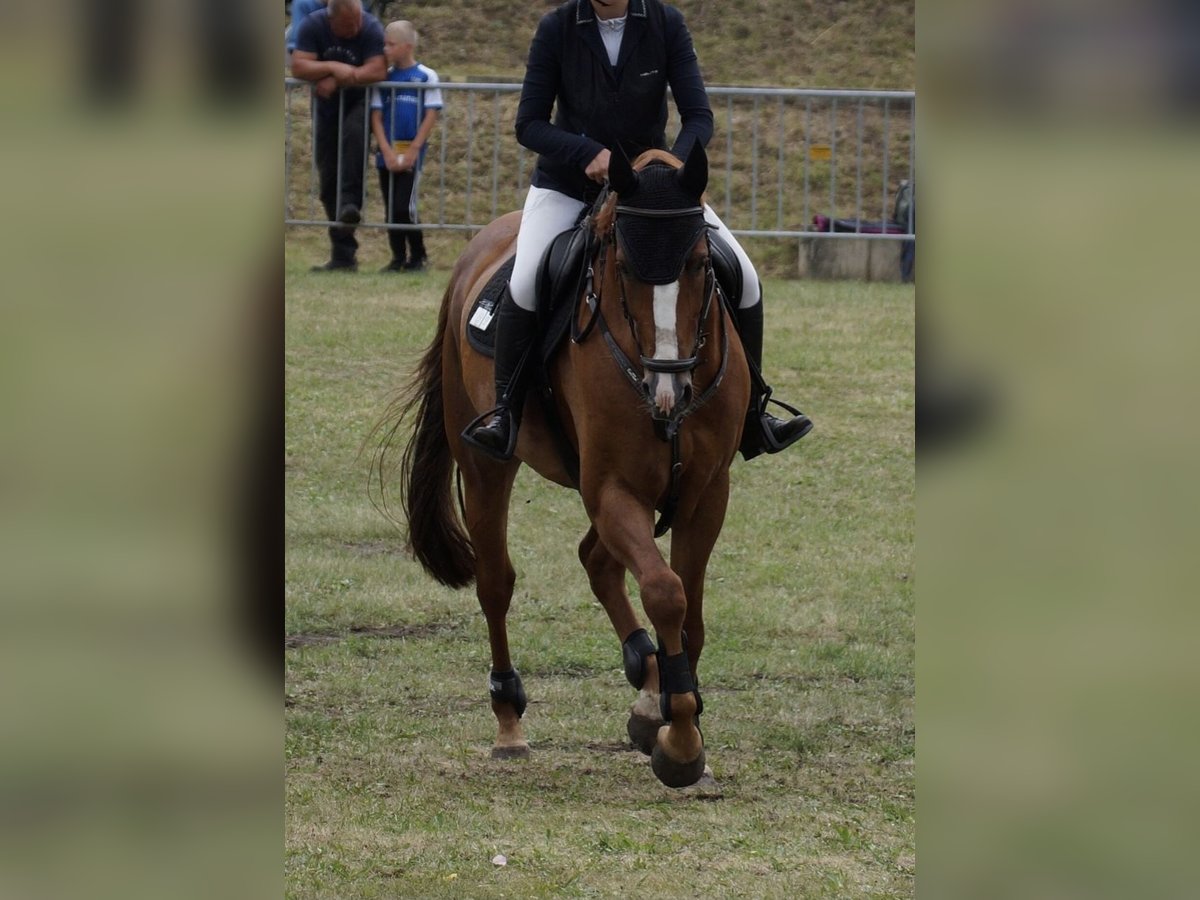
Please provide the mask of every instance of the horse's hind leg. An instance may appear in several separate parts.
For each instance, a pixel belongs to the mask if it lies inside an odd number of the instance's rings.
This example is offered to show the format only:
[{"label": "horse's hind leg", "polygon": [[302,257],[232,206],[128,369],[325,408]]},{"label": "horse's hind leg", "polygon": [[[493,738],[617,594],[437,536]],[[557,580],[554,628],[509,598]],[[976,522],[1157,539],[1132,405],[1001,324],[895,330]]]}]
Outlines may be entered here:
[{"label": "horse's hind leg", "polygon": [[608,551],[593,526],[579,545],[579,557],[588,575],[591,589],[608,615],[618,637],[622,642],[624,667],[627,679],[639,692],[627,723],[627,732],[634,745],[648,755],[652,752],[659,727],[665,724],[659,710],[659,676],[653,643],[643,629],[630,601],[625,585],[625,567]]},{"label": "horse's hind leg", "polygon": [[[518,464],[514,462],[502,467],[489,461],[475,465],[473,461],[463,468],[465,521],[476,555],[476,593],[487,624],[492,661],[489,685],[492,709],[498,724],[498,735],[491,754],[493,758],[528,757],[529,747],[523,733],[521,719],[527,702],[520,676],[513,666],[509,650],[506,621],[515,582],[515,574],[507,549],[507,522],[509,501]],[[488,469],[486,479],[480,469]]]}]

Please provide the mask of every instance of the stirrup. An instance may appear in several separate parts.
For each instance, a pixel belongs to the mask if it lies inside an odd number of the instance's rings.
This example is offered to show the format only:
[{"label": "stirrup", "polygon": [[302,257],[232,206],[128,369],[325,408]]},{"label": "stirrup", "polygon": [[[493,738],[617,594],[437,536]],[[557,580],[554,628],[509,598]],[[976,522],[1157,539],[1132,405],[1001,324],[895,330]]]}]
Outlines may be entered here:
[{"label": "stirrup", "polygon": [[771,418],[775,418],[779,421],[789,422],[770,415],[766,409],[766,403],[758,413],[758,419],[763,438],[764,449],[768,453],[776,453],[788,447],[808,434],[813,429],[813,423],[804,413],[787,403],[768,397],[766,402],[773,403],[788,411],[793,418],[803,418],[804,423],[798,432],[782,442],[777,439],[767,420]]},{"label": "stirrup", "polygon": [[[511,409],[504,406],[498,406],[481,414],[471,421],[463,430],[460,436],[467,445],[489,457],[502,462],[510,461],[514,454],[519,428]],[[507,444],[503,450],[498,450],[477,440],[474,435],[475,431],[482,426],[484,421],[502,411],[507,411],[509,418],[509,432]]]},{"label": "stirrup", "polygon": [[[787,403],[771,398],[769,394],[747,412],[742,441],[739,449],[744,460],[748,461],[764,453],[772,454],[780,452],[798,441],[812,430],[813,424],[806,414]],[[805,421],[799,432],[784,441],[779,441],[768,425],[767,403],[774,403],[786,410],[794,417],[803,417]]]}]

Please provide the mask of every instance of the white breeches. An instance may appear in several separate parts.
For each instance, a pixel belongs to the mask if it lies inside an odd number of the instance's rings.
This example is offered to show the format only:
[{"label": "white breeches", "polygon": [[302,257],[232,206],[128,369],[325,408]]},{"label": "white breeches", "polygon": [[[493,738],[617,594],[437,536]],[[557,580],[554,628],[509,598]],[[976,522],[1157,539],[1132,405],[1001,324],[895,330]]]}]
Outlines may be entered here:
[{"label": "white breeches", "polygon": [[[517,242],[516,257],[509,287],[515,304],[526,311],[533,311],[536,306],[535,288],[538,267],[546,248],[554,237],[574,224],[585,204],[556,191],[530,186],[526,197]],[[740,308],[749,308],[760,302],[758,275],[744,249],[710,206],[705,205],[705,218],[734,250],[742,269],[743,289]]]}]

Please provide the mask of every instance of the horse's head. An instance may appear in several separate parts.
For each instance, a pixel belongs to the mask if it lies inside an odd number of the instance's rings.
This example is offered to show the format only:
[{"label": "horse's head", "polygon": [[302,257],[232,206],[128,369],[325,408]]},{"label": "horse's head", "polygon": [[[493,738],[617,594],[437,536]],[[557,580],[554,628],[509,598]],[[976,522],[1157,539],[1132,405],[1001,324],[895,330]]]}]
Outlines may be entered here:
[{"label": "horse's head", "polygon": [[708,172],[707,158],[702,147],[696,146],[684,164],[662,151],[648,151],[631,165],[617,152],[610,159],[609,180],[616,197],[605,210],[613,257],[612,272],[641,357],[643,390],[656,418],[673,420],[683,414],[692,399],[692,372],[696,366],[714,290],[703,201]]}]

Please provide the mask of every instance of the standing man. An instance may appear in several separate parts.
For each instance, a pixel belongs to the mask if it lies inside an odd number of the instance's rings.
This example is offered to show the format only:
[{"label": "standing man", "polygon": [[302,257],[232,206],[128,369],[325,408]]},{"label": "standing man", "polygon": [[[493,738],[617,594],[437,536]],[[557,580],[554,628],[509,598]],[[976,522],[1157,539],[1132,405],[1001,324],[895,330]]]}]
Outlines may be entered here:
[{"label": "standing man", "polygon": [[326,264],[312,267],[314,271],[357,270],[355,227],[361,220],[366,144],[367,102],[365,85],[383,80],[386,75],[383,28],[374,16],[363,11],[361,0],[329,0],[327,7],[311,13],[300,24],[291,63],[293,76],[314,83],[317,96],[313,120],[316,136],[316,156],[320,185],[320,197],[329,220],[338,223],[329,229],[332,256]]},{"label": "standing man", "polygon": [[[630,160],[649,148],[665,148],[668,86],[682,123],[669,152],[683,161],[697,144],[706,145],[713,133],[713,117],[690,33],[679,10],[659,0],[568,0],[542,18],[530,47],[515,127],[518,142],[539,154],[520,223],[513,273],[498,309],[495,356],[495,388],[498,407],[491,419],[463,434],[465,441],[485,454],[503,460],[512,456],[524,400],[527,367],[520,362],[536,336],[536,272],[544,249],[558,233],[570,227],[607,178],[611,152],[621,152]],[[740,449],[745,459],[782,450],[807,434],[814,425],[807,416],[786,406],[792,416],[781,419],[765,411],[770,392],[760,374],[764,328],[761,285],[747,253],[711,208],[705,205],[705,219],[737,254],[744,286],[736,316],[737,328],[752,369],[751,398]]]}]

